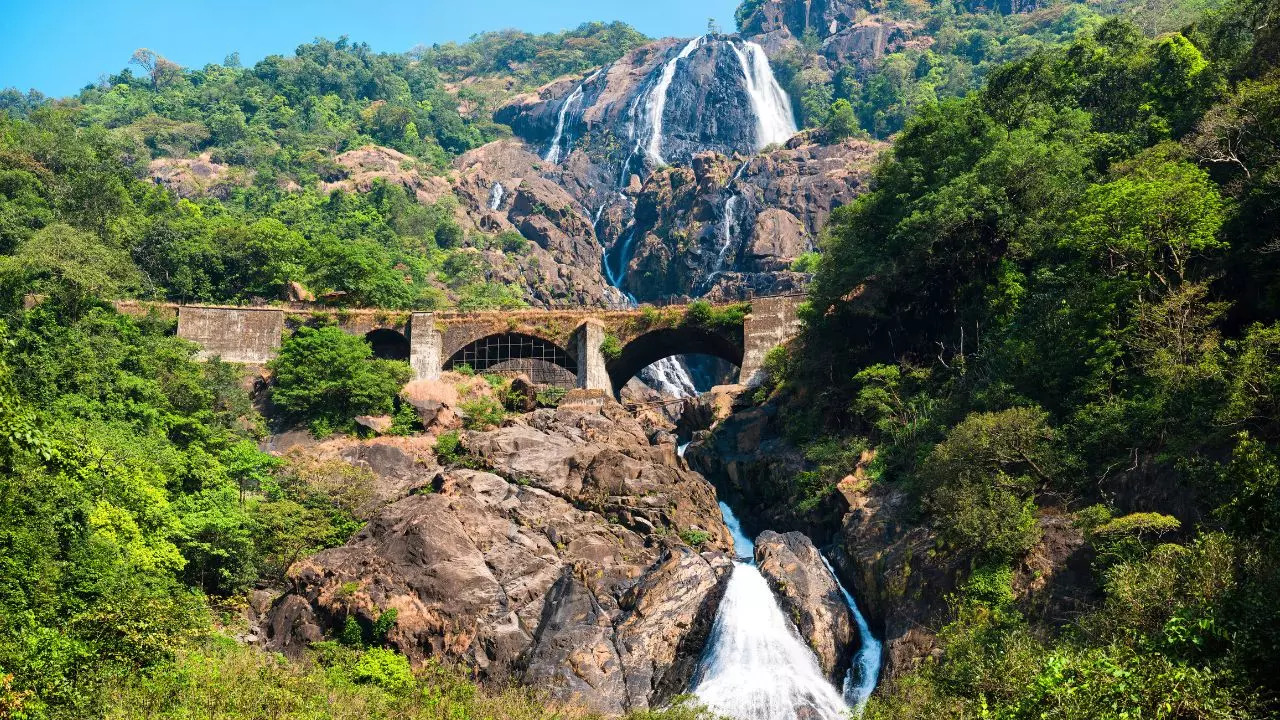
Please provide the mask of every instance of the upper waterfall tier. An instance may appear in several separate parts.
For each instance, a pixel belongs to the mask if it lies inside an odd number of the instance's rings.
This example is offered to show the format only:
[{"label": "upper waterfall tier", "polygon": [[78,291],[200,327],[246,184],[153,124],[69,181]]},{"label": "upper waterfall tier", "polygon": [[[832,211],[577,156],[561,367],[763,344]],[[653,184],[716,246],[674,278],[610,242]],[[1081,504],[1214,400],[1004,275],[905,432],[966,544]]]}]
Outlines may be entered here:
[{"label": "upper waterfall tier", "polygon": [[711,35],[691,40],[666,40],[644,46],[587,77],[556,82],[534,95],[519,97],[497,113],[496,119],[512,126],[521,137],[544,150],[548,162],[563,162],[577,146],[586,150],[594,164],[614,167],[621,185],[633,174],[643,176],[659,164],[688,162],[695,153],[711,149],[726,154],[752,154],[770,144],[784,142],[797,132],[790,100],[775,78],[766,55],[758,45],[732,37]]}]

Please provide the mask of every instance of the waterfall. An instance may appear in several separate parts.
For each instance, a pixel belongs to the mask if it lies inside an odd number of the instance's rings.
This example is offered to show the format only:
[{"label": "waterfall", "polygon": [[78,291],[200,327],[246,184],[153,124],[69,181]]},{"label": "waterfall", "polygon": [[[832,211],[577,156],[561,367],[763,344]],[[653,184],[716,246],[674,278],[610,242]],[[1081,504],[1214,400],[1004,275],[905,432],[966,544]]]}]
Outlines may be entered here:
[{"label": "waterfall", "polygon": [[790,99],[776,80],[767,56],[762,48],[756,42],[744,42],[745,53],[733,43],[729,43],[741,65],[746,88],[756,120],[756,151],[771,144],[784,142],[792,137],[797,131]]},{"label": "waterfall", "polygon": [[491,188],[489,198],[488,206],[491,211],[495,211],[499,209],[505,193],[505,189],[500,182],[495,182]]},{"label": "waterfall", "polygon": [[859,648],[846,674],[842,690],[845,701],[857,712],[861,712],[877,683],[880,668],[882,647],[880,642],[871,632],[868,624],[852,595],[840,581],[828,559],[823,554],[822,561],[831,574],[852,614],[859,633]]},{"label": "waterfall", "polygon": [[641,371],[640,376],[644,382],[658,391],[677,397],[692,397],[698,395],[697,387],[684,364],[674,356],[661,359]]},{"label": "waterfall", "polygon": [[611,264],[606,253],[604,261],[606,276],[612,286],[622,291],[634,304],[635,298],[623,289],[622,283],[629,263],[634,236],[634,225],[617,241],[615,255],[616,261]]},{"label": "waterfall", "polygon": [[678,54],[664,65],[657,83],[649,94],[646,104],[647,132],[646,152],[655,164],[660,165],[665,163],[661,153],[663,118],[667,101],[667,95],[679,61],[686,58],[707,39],[703,36],[689,41]]},{"label": "waterfall", "polygon": [[780,609],[767,582],[754,565],[754,543],[743,532],[737,519],[727,505],[721,501],[720,507],[734,540],[735,553],[741,558],[734,563],[728,586],[719,606],[706,649],[694,680],[693,695],[713,711],[737,720],[789,720],[796,717],[817,720],[842,720],[849,709],[842,697],[823,675],[816,657]]},{"label": "waterfall", "polygon": [[721,242],[717,254],[716,263],[704,282],[708,291],[713,280],[720,274],[723,267],[733,240],[733,232],[736,219],[736,209],[739,198],[738,194],[732,192],[732,186],[742,174],[749,162],[743,162],[735,172],[725,187],[729,194],[723,207],[723,217],[721,229]]},{"label": "waterfall", "polygon": [[603,70],[602,68],[583,80],[568,96],[559,109],[557,124],[551,145],[544,158],[545,162],[559,163],[562,157],[561,141],[563,136],[567,112],[575,102],[580,102],[584,94],[585,85],[595,79]]}]

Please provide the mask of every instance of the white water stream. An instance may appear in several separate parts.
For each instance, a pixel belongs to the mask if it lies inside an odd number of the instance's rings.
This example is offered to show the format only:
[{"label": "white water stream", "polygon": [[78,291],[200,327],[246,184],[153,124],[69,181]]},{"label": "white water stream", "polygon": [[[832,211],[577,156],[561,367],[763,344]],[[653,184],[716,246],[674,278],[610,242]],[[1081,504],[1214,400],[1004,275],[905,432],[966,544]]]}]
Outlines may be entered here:
[{"label": "white water stream", "polygon": [[550,148],[544,158],[545,162],[559,163],[564,153],[561,147],[567,114],[572,105],[581,101],[584,94],[585,86],[596,78],[604,70],[602,68],[583,80],[568,96],[562,104],[559,110],[556,128]]},{"label": "white water stream", "polygon": [[491,211],[498,210],[504,197],[505,190],[500,182],[495,182],[491,188],[488,206]]},{"label": "white water stream", "polygon": [[736,54],[743,71],[746,88],[757,121],[756,136],[756,151],[771,144],[784,142],[797,133],[793,110],[789,97],[777,82],[766,54],[761,46],[753,42],[744,42],[745,52],[730,41],[730,46]]},{"label": "white water stream", "polygon": [[705,288],[709,290],[714,280],[721,272],[732,244],[736,220],[736,209],[739,199],[739,195],[733,191],[732,187],[746,168],[749,161],[744,161],[726,184],[725,188],[728,193],[723,209],[723,216],[721,230],[721,242],[717,254],[716,262],[704,282]]},{"label": "white water stream", "polygon": [[721,501],[720,507],[734,540],[736,559],[725,594],[719,605],[708,643],[693,682],[693,694],[712,711],[737,720],[838,720],[845,717],[850,709],[844,698],[822,673],[815,655],[783,613],[766,581],[754,564],[754,543],[743,532],[731,509]]},{"label": "white water stream", "polygon": [[702,45],[706,38],[702,36],[690,40],[675,57],[668,61],[663,67],[658,81],[648,98],[646,105],[647,124],[647,138],[646,151],[656,165],[666,164],[661,153],[663,118],[667,102],[667,95],[679,61],[686,58]]},{"label": "white water stream", "polygon": [[845,701],[858,712],[862,710],[877,684],[880,669],[882,647],[881,643],[871,632],[868,624],[851,594],[840,581],[828,559],[823,555],[824,565],[831,574],[851,611],[859,633],[860,646],[845,676],[842,692]]}]

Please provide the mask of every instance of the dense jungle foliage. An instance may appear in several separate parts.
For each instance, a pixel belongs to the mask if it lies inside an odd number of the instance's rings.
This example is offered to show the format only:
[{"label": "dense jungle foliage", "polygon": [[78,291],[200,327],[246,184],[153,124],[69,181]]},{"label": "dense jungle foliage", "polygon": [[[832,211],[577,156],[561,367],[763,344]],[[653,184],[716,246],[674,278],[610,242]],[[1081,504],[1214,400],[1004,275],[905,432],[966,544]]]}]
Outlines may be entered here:
[{"label": "dense jungle foliage", "polygon": [[[395,308],[496,308],[522,305],[520,291],[486,280],[486,260],[477,249],[517,253],[528,244],[520,237],[468,236],[455,220],[456,202],[450,195],[426,204],[397,184],[375,180],[370,193],[324,192],[322,183],[343,179],[335,155],[374,143],[407,154],[401,169],[428,177],[442,173],[456,155],[511,133],[489,119],[498,102],[534,83],[613,60],[645,38],[624,24],[589,23],[569,32],[537,36],[513,31],[480,35],[468,44],[420,48],[405,54],[373,53],[366,44],[320,40],[299,47],[293,57],[270,56],[248,69],[231,56],[223,64],[185,70],[146,49],[136,52],[131,67],[83,89],[76,97],[57,101],[9,90],[0,93],[0,255],[5,255],[7,284],[37,289],[51,276],[68,274],[67,264],[92,265],[105,261],[96,292],[104,297],[152,297],[184,302],[242,302],[285,298],[292,282],[341,304]],[[191,199],[179,200],[148,180],[150,162],[171,163],[198,156],[227,168]],[[449,84],[468,73],[497,83]]]},{"label": "dense jungle foliage", "polygon": [[[1119,16],[1134,22],[1148,37],[1179,29],[1219,3],[1215,0],[1152,0],[1145,2],[1110,0],[1087,2],[923,2],[919,0],[893,0],[867,3],[875,21],[886,25],[889,37],[900,30],[916,38],[865,67],[858,63],[831,66],[813,61],[822,44],[813,29],[792,28],[802,44],[775,61],[778,78],[795,100],[802,126],[824,127],[837,137],[861,132],[882,139],[902,130],[904,122],[921,109],[982,87],[996,68],[1035,53],[1069,44],[1079,33],[1094,30],[1107,19]],[[738,9],[739,27],[751,32],[754,9],[764,0],[749,0]]]},{"label": "dense jungle foliage", "polygon": [[[875,174],[873,191],[834,213],[806,311],[806,340],[795,353],[770,358],[786,379],[777,390],[795,438],[826,437],[807,446],[826,476],[804,488],[812,505],[861,459],[870,483],[904,491],[936,538],[935,552],[969,569],[953,599],[941,657],[882,688],[867,717],[1134,718],[1225,718],[1274,716],[1280,709],[1280,306],[1277,299],[1280,192],[1280,6],[1272,0],[1234,0],[1183,30],[1149,38],[1127,21],[1107,21],[1067,45],[994,69],[983,92],[927,106],[906,127]],[[1061,628],[1031,621],[1012,590],[1050,519],[1066,514],[1091,547],[1095,596],[1084,593],[1085,611]]]},{"label": "dense jungle foliage", "polygon": [[[782,70],[809,123],[899,136],[869,195],[834,215],[807,313],[809,343],[769,358],[789,426],[819,468],[796,484],[814,504],[865,450],[875,450],[869,479],[908,492],[942,552],[967,561],[938,659],[882,688],[867,717],[1263,717],[1277,714],[1280,641],[1280,252],[1280,23],[1275,0],[1234,0],[1194,22],[1200,6],[1148,4],[1128,22],[1105,19],[1114,9],[1065,3],[1026,15],[951,4],[896,8],[937,28],[934,46],[891,54],[868,81],[804,75],[802,57]],[[384,182],[363,193],[320,192],[318,183],[337,179],[333,155],[372,142],[405,152],[415,172],[440,173],[452,156],[509,133],[488,115],[507,94],[611,60],[644,39],[625,25],[590,24],[564,34],[497,33],[401,55],[376,54],[358,43],[318,41],[245,69],[235,58],[194,71],[141,51],[135,65],[66,100],[0,92],[0,718],[171,717],[550,718],[536,694],[483,692],[447,667],[414,672],[373,633],[345,633],[297,665],[247,649],[233,640],[249,588],[278,582],[297,559],[344,542],[363,525],[371,478],[346,463],[319,464],[259,451],[266,424],[250,401],[239,367],[193,361],[195,347],[173,336],[172,320],[121,316],[100,299],[127,296],[234,302],[282,298],[294,281],[351,305],[509,307],[521,302],[513,289],[484,281],[475,249],[505,240],[465,237],[448,200],[427,204]],[[325,362],[281,362],[280,410],[300,421],[342,428],[356,412],[383,411],[404,367],[370,360],[364,348],[322,328],[295,333],[284,352]],[[1070,626],[1047,629],[1027,619],[1012,586],[1047,517],[1068,515],[1095,551],[1091,609]],[[187,201],[144,179],[148,162],[203,155],[232,169],[224,188]],[[24,308],[27,293],[45,294],[44,303]]]}]

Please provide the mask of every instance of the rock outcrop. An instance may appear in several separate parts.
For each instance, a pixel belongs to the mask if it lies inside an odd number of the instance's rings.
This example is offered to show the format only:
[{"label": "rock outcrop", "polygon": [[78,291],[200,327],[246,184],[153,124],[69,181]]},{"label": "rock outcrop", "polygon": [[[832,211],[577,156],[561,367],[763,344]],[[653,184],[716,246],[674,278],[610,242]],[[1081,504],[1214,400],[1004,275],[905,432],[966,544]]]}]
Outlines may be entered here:
[{"label": "rock outcrop", "polygon": [[[515,680],[549,691],[554,699],[614,715],[659,704],[687,687],[732,564],[724,552],[731,544],[711,487],[676,458],[674,444],[651,445],[641,427],[610,399],[532,412],[500,430],[465,435],[469,464],[486,470],[452,468],[438,471],[412,495],[384,508],[347,545],[322,552],[290,569],[288,592],[270,609],[266,646],[292,654],[354,621],[368,634],[393,609],[396,614],[384,640],[418,662],[431,658],[469,665],[482,681],[499,684]],[[685,529],[705,531],[710,537],[699,549],[685,545],[678,534]]]},{"label": "rock outcrop", "polygon": [[349,192],[368,192],[375,180],[382,180],[392,185],[405,188],[421,203],[430,204],[449,194],[451,187],[445,178],[418,170],[419,160],[391,148],[371,145],[341,153],[334,158],[334,178],[330,181],[321,183],[321,189],[326,192],[339,189]]},{"label": "rock outcrop", "polygon": [[733,159],[714,153],[698,154],[688,167],[670,167],[654,173],[644,184],[635,204],[634,250],[627,272],[627,285],[641,300],[683,295],[708,295],[717,299],[736,299],[751,293],[768,294],[802,289],[807,276],[789,270],[794,259],[815,248],[817,236],[833,210],[865,192],[872,168],[887,145],[883,143],[855,139],[824,146],[801,134],[785,147],[749,158]]},{"label": "rock outcrop", "polygon": [[928,44],[928,36],[918,36],[918,27],[912,23],[876,14],[865,0],[768,0],[759,5],[756,10],[743,24],[745,31],[754,35],[772,56],[794,49],[806,35],[812,35],[822,42],[819,51],[811,58],[819,69],[830,70],[841,65],[853,65],[865,73],[870,71],[885,54],[899,51],[913,44]]},{"label": "rock outcrop", "polygon": [[779,533],[766,530],[755,539],[755,556],[758,567],[774,592],[783,610],[794,622],[801,635],[815,652],[823,672],[838,685],[848,667],[857,643],[857,631],[852,616],[834,579],[823,562],[820,553],[807,536],[798,532]]},{"label": "rock outcrop", "polygon": [[[816,503],[801,504],[795,477],[810,467],[801,452],[783,437],[776,406],[772,402],[739,410],[698,433],[685,454],[691,466],[703,473],[737,509],[744,526],[801,531],[833,546],[829,558],[846,587],[852,592],[874,635],[883,642],[882,680],[893,680],[939,650],[936,634],[949,620],[948,597],[968,577],[973,558],[952,552],[939,552],[937,536],[913,499],[897,484],[869,481],[862,466],[874,456],[865,452],[859,468],[841,480]],[[1037,519],[1043,538],[1014,570],[1013,586],[1020,608],[1027,617],[1047,626],[1060,625],[1084,611],[1091,599],[1090,554],[1078,529],[1065,516],[1045,509]]]},{"label": "rock outcrop", "polygon": [[215,161],[209,151],[192,158],[177,158],[165,157],[152,160],[148,166],[148,173],[154,182],[165,187],[179,197],[188,198],[211,196],[225,199],[235,187],[246,186],[251,183],[253,173]]}]

